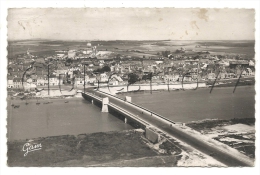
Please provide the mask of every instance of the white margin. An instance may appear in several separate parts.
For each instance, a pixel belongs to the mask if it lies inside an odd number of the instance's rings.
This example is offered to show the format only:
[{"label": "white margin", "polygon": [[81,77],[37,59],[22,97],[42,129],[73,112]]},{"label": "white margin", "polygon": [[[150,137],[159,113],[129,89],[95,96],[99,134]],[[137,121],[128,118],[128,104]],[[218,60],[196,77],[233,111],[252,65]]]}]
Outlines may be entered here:
[{"label": "white margin", "polygon": [[58,8],[67,7],[79,8],[90,7],[164,7],[187,8],[197,8],[195,7],[204,8],[254,8],[256,11],[256,21],[255,25],[256,29],[255,37],[256,45],[255,43],[256,73],[256,84],[255,89],[260,89],[258,80],[260,76],[259,69],[259,38],[260,40],[259,31],[259,19],[260,15],[259,13],[260,1],[254,0],[256,1],[238,1],[240,0],[232,1],[213,0],[203,1],[166,1],[162,0],[156,1],[114,1],[103,1],[99,0],[93,1],[53,1],[49,0],[43,1],[23,1],[1,0],[1,21],[0,25],[1,35],[0,39],[1,49],[1,70],[1,80],[0,78],[1,85],[0,98],[1,96],[0,127],[0,145],[1,143],[0,152],[0,161],[1,165],[0,170],[0,175],[24,174],[31,175],[29,174],[37,175],[56,174],[60,173],[63,174],[95,174],[99,173],[106,174],[110,173],[113,174],[158,174],[201,174],[199,175],[208,174],[231,174],[242,175],[249,174],[247,175],[260,174],[259,147],[259,130],[260,126],[259,100],[258,90],[256,92],[256,115],[255,113],[256,121],[256,158],[255,167],[251,168],[176,168],[103,168],[13,168],[7,167],[6,162],[7,159],[6,154],[7,150],[6,141],[6,119],[7,115],[6,106],[6,99],[7,95],[6,90],[7,84],[6,77],[7,73],[6,69],[7,61],[6,57],[7,53],[6,51],[7,43],[7,25],[6,20],[8,8],[13,8],[34,7],[32,8],[40,7],[44,8],[51,7],[60,7]]}]

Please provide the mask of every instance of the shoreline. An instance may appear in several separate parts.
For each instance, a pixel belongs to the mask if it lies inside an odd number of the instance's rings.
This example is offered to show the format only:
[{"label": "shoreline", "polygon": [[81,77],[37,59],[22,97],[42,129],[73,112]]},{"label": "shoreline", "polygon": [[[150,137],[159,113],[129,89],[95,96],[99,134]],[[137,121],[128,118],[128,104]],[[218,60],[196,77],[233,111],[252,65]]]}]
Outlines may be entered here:
[{"label": "shoreline", "polygon": [[[82,98],[81,94],[82,91],[81,88],[78,90],[77,89],[75,94],[67,95],[47,96],[29,96],[29,97],[25,95],[19,96],[14,96],[8,95],[7,97],[7,101],[18,101],[20,100],[21,102],[26,101],[33,101],[38,99],[39,100],[44,100],[49,99],[47,100],[64,99],[68,100],[71,99],[77,99]],[[126,91],[127,90],[122,91],[118,91],[118,87],[119,89],[119,90],[123,88],[126,89],[127,87],[125,84],[124,86],[116,87],[110,87],[110,92],[107,87],[100,87],[99,90],[110,94],[113,95],[123,95],[129,93],[147,93],[151,91],[148,88],[139,90],[137,88],[135,89],[130,90]],[[165,89],[153,89],[152,92],[156,93],[160,92],[173,91],[177,91],[184,90],[181,88],[173,88],[168,90],[168,87],[163,88]],[[215,85],[214,88],[228,88],[236,86],[234,85],[236,84],[221,84],[219,85]],[[237,84],[238,88],[240,86],[244,87],[249,86],[247,87],[256,86],[253,84],[247,85],[243,84],[241,85]],[[212,88],[209,86],[205,86],[207,87],[198,87],[198,89],[202,89],[203,88],[208,89]],[[193,90],[193,88],[187,88],[189,89],[184,89],[187,90]],[[150,87],[149,85],[145,85],[145,87]],[[137,87],[138,86],[139,88],[139,85],[133,85]],[[79,91],[81,91],[81,92],[76,92]],[[44,92],[47,93],[47,92],[48,91]],[[163,85],[166,86],[168,85]],[[60,90],[55,90],[58,91]]]},{"label": "shoreline", "polygon": [[255,118],[236,118],[228,120],[218,119],[208,119],[197,121],[193,121],[186,124],[186,126],[187,126],[206,136],[225,144],[237,150],[243,154],[254,160],[255,158]]},{"label": "shoreline", "polygon": [[[16,96],[8,94],[8,98],[19,98],[24,97],[28,99],[47,98],[56,98],[77,97],[81,97],[79,90],[81,93],[84,87],[82,86],[70,91],[68,90],[62,90],[62,92],[58,89],[50,89],[50,95],[48,95],[48,90],[42,90],[41,92],[33,93],[29,93],[29,95],[22,95]],[[167,84],[165,83],[153,83],[152,86],[152,90],[153,92],[160,91],[164,91],[187,90],[191,90],[197,88],[211,88],[211,85],[212,87],[214,81],[207,81],[203,82],[198,82],[198,87],[197,86],[197,82],[192,82],[174,83]],[[99,89],[107,93],[111,93],[112,95],[128,93],[129,92],[137,92],[142,91],[140,92],[150,91],[150,84],[148,83],[146,84],[135,84],[129,85],[127,90],[127,85],[108,86],[110,87],[104,86],[100,86]],[[228,87],[243,86],[254,86],[255,84],[255,77],[246,77],[241,79],[240,79],[238,84],[236,84],[238,80],[239,79],[229,79],[217,80],[214,86],[214,88]],[[86,85],[86,89],[90,88],[94,88],[96,86],[92,86]],[[31,94],[35,94],[35,96],[31,96]],[[15,93],[18,94],[20,93]]]},{"label": "shoreline", "polygon": [[[137,166],[153,166],[155,161],[158,166],[214,166],[218,167],[224,165],[220,163],[213,158],[205,156],[189,150],[181,143],[177,141],[171,142],[164,139],[156,144],[149,142],[144,135],[144,130],[140,129],[131,129],[131,130],[100,132],[88,134],[52,136],[21,140],[8,141],[8,166],[48,166],[52,167],[59,166],[99,166]],[[254,146],[255,139],[254,132],[254,119],[249,119],[246,118],[242,119],[221,120],[217,119],[205,120],[187,123],[186,126],[190,127],[204,135],[221,142],[236,149],[247,156],[254,160],[255,147]],[[31,152],[25,157],[22,148],[25,143],[41,143],[42,150]],[[158,162],[158,157],[165,162]],[[113,146],[120,144],[117,149]],[[38,159],[39,155],[43,159]],[[52,157],[54,153],[56,156]],[[137,160],[142,160],[141,162]]]},{"label": "shoreline", "polygon": [[[117,87],[113,87],[113,86],[108,88],[106,87],[100,87],[99,90],[110,94],[115,95],[121,93],[133,92],[146,91],[150,91],[150,84],[135,84],[127,87],[127,85],[125,85]],[[169,90],[177,90],[182,89],[182,85],[185,89],[193,89],[197,87],[197,83],[191,83],[183,85],[181,84],[157,84],[152,85],[152,91]],[[205,88],[207,87],[205,83],[198,83],[198,88]]]},{"label": "shoreline", "polygon": [[[113,87],[115,88],[111,87],[110,86],[109,91],[107,87],[100,87],[99,90],[110,94],[113,95],[125,94],[130,93],[148,92],[150,92],[150,86],[148,85],[144,86],[140,86],[142,88],[136,88],[140,85],[135,85],[134,84],[135,88],[129,88],[127,92],[126,88],[127,90],[127,86]],[[169,90],[168,87],[160,88],[152,89],[152,92],[159,92],[164,91],[162,92],[169,91],[176,91],[183,90],[181,86],[180,88],[181,85],[179,85],[174,88],[171,87]],[[235,84],[218,84],[220,85],[215,85],[214,88],[228,88],[235,87]],[[192,86],[184,87],[184,90],[195,90],[196,87],[194,83]],[[238,84],[237,86],[245,87],[249,86],[248,87],[254,86],[254,84],[246,85],[243,84],[241,85]],[[198,89],[204,89],[202,88],[209,89],[211,88],[211,86],[200,86],[202,87],[198,87]],[[122,90],[120,89],[125,88]],[[166,86],[168,85],[163,85]]]}]

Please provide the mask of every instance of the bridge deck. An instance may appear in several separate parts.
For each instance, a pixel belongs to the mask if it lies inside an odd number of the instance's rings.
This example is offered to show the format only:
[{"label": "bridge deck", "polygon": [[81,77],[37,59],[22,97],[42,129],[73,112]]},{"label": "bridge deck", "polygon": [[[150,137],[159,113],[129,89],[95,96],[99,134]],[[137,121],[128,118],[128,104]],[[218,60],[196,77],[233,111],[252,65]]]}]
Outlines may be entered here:
[{"label": "bridge deck", "polygon": [[[214,158],[219,161],[229,166],[253,166],[254,163],[246,156],[240,153],[236,150],[218,142],[213,140],[209,142],[200,138],[204,138],[195,133],[190,133],[184,130],[178,126],[172,121],[149,110],[139,106],[135,104],[124,100],[115,96],[99,91],[90,90],[87,94],[88,95],[101,101],[102,101],[102,98],[109,97],[109,105],[114,108],[118,110],[122,110],[122,112],[129,114],[137,120],[142,121],[144,125],[148,125],[156,127],[159,130],[163,132],[188,144],[194,148],[208,155],[212,155],[214,152]],[[237,151],[238,154],[231,154],[233,153]],[[216,146],[215,143],[219,143]]]},{"label": "bridge deck", "polygon": [[[146,127],[150,125],[149,123],[143,120],[137,116],[121,107],[119,107],[119,106],[112,103],[110,103],[108,104],[109,108],[110,108],[119,113],[130,118],[130,119],[135,121],[139,124],[144,127]],[[91,97],[91,98],[96,100],[100,102],[101,104],[102,102],[102,98],[97,96],[90,93],[84,93],[87,95]]]}]

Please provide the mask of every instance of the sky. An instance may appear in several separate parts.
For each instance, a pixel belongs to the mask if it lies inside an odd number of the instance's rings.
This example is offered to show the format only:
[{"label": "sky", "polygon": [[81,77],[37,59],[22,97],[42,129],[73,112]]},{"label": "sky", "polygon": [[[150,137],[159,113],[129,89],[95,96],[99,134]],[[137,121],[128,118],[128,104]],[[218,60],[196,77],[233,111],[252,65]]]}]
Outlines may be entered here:
[{"label": "sky", "polygon": [[29,9],[23,8],[14,8],[8,10],[8,40],[42,39],[61,40],[254,40],[255,24],[255,13],[254,9],[230,9],[226,8],[220,9],[213,9],[185,8],[181,9],[175,8],[77,8],[33,8]]}]

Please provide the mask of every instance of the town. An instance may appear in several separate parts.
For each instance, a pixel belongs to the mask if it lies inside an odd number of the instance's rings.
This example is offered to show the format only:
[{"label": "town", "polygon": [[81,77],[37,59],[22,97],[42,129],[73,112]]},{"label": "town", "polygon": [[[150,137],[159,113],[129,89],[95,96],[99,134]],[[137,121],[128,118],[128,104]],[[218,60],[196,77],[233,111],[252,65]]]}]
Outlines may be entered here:
[{"label": "town", "polygon": [[[61,85],[73,85],[78,88],[83,88],[85,79],[85,85],[97,85],[97,82],[101,84],[118,85],[124,85],[129,83],[129,79],[132,83],[137,82],[143,84],[150,80],[154,83],[162,84],[164,83],[193,82],[199,81],[204,82],[212,81],[216,79],[220,80],[238,78],[241,73],[241,77],[253,77],[255,71],[253,59],[241,59],[238,55],[234,56],[226,55],[213,55],[208,52],[201,52],[191,55],[186,56],[186,50],[182,47],[173,52],[167,51],[158,52],[157,56],[146,58],[146,56],[140,57],[132,57],[127,55],[111,54],[113,52],[106,50],[99,50],[98,46],[94,46],[88,41],[86,49],[74,50],[58,50],[52,55],[46,55],[42,57],[37,56],[28,49],[26,53],[18,55],[8,60],[8,89],[17,90],[25,89],[27,90],[47,86],[53,87]],[[134,52],[138,52],[136,49]]]}]

